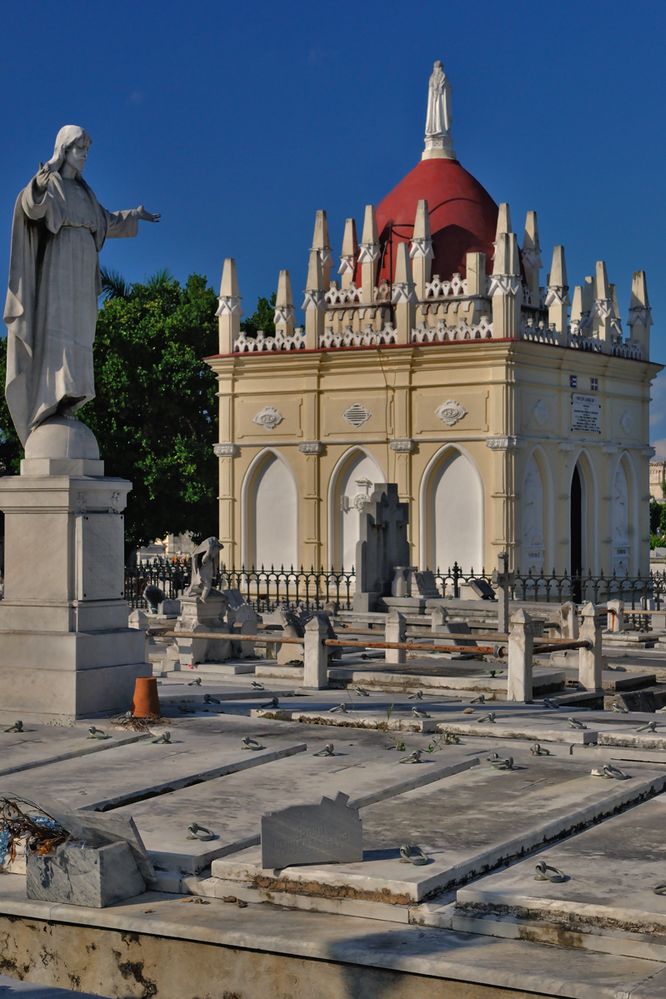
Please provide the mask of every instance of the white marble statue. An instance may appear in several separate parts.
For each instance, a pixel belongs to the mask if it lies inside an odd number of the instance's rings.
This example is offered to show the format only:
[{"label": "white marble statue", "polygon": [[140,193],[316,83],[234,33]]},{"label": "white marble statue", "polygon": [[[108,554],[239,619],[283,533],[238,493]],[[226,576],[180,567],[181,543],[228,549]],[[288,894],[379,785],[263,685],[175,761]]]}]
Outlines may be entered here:
[{"label": "white marble statue", "polygon": [[135,237],[139,220],[157,222],[160,216],[147,211],[142,207],[110,213],[102,206],[82,177],[91,141],[90,136],[80,126],[66,125],[58,133],[52,158],[42,166],[19,195],[14,209],[9,282],[4,317],[8,330],[7,374],[6,391],[8,406],[19,437],[24,445],[32,430],[53,416],[70,416],[87,401],[94,398],[93,357],[92,351],[100,289],[98,254],[107,237]]},{"label": "white marble statue", "polygon": [[191,557],[191,582],[187,596],[199,596],[202,602],[206,602],[212,590],[214,578],[219,572],[219,558],[220,552],[224,546],[216,537],[209,537],[193,550]]},{"label": "white marble statue", "polygon": [[436,60],[429,81],[428,101],[426,119],[426,137],[441,137],[449,134],[451,130],[451,104],[450,85],[444,72],[441,60]]}]

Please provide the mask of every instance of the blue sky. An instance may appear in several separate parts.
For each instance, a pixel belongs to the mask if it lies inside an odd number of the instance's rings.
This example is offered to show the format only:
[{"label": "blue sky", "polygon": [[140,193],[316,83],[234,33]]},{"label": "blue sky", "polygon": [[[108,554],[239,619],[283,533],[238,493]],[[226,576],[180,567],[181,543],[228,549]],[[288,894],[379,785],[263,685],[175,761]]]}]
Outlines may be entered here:
[{"label": "blue sky", "polygon": [[[361,217],[365,202],[378,202],[420,158],[428,78],[434,58],[441,58],[453,86],[453,133],[458,157],[498,201],[509,201],[517,231],[528,209],[537,209],[546,266],[554,243],[565,244],[570,285],[592,272],[595,260],[605,258],[625,319],[632,270],[646,268],[654,318],[652,357],[666,363],[666,293],[664,163],[666,157],[664,40],[666,7],[661,0],[499,3],[487,0],[409,4],[376,0],[358,4],[267,2],[117,0],[113,4],[76,0],[56,5],[31,0],[3,2],[0,86],[5,153],[0,164],[0,271],[6,274],[11,213],[16,194],[51,151],[56,131],[64,123],[83,124],[94,137],[85,177],[110,210],[144,203],[164,216],[159,226],[143,226],[139,240],[108,242],[103,262],[135,281],[166,267],[180,280],[196,270],[217,286],[224,256],[237,258],[244,311],[252,312],[258,295],[273,292],[280,267],[289,268],[296,297],[303,287],[315,210],[327,208],[333,247],[338,252],[345,216]],[[654,386],[653,439],[666,457],[666,376]]]}]

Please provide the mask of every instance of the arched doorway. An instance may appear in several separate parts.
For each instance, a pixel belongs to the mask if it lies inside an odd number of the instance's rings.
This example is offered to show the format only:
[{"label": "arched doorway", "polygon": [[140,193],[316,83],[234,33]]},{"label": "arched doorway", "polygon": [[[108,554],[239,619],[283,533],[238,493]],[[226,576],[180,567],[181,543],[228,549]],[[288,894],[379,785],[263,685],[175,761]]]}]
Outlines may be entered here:
[{"label": "arched doorway", "polygon": [[468,456],[458,449],[450,447],[435,456],[424,476],[421,498],[421,566],[445,571],[456,562],[465,572],[483,569],[483,486],[476,467]]},{"label": "arched doorway", "polygon": [[265,451],[260,454],[247,472],[243,493],[244,537],[244,565],[262,567],[291,567],[298,565],[298,505],[296,485],[292,473],[283,458],[273,451]]},{"label": "arched doorway", "polygon": [[358,447],[345,454],[334,470],[329,490],[329,561],[332,568],[350,570],[356,563],[356,545],[359,539],[360,523],[360,514],[374,490],[375,486],[385,484],[385,476],[379,465],[371,455]]},{"label": "arched doorway", "polygon": [[572,579],[572,597],[575,602],[581,602],[582,596],[582,587],[581,578],[583,570],[583,534],[584,530],[583,513],[583,483],[577,463],[573,471],[571,483],[570,506],[570,571]]}]

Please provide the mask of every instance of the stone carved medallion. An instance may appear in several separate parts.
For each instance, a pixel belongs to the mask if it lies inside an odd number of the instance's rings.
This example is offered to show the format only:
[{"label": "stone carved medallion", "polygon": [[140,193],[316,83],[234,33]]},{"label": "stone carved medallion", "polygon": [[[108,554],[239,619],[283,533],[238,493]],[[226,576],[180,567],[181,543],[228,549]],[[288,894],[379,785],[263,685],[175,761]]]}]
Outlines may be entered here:
[{"label": "stone carved medallion", "polygon": [[435,415],[446,425],[450,427],[453,426],[467,415],[467,411],[462,404],[457,401],[449,399],[440,405],[435,411]]},{"label": "stone carved medallion", "polygon": [[372,414],[362,403],[353,403],[343,414],[343,418],[353,427],[358,428],[368,421]]},{"label": "stone carved medallion", "polygon": [[624,433],[628,435],[633,428],[633,422],[632,415],[629,410],[625,410],[622,415],[620,420],[620,424],[622,429]]},{"label": "stone carved medallion", "polygon": [[273,406],[266,406],[255,415],[253,419],[254,423],[267,429],[272,430],[280,424],[284,419],[281,413]]}]

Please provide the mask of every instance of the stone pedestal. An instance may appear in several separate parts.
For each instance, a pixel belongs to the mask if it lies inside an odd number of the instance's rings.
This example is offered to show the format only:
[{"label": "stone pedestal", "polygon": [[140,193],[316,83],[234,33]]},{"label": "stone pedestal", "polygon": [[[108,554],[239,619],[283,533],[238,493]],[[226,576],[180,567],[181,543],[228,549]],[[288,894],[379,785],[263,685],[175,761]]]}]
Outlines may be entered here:
[{"label": "stone pedestal", "polygon": [[102,466],[91,447],[90,457],[51,459],[29,452],[30,438],[20,476],[0,478],[0,508],[5,512],[5,576],[4,599],[0,601],[0,718],[40,721],[67,720],[88,715],[126,711],[130,707],[135,678],[151,672],[144,660],[144,634],[128,627],[129,608],[124,599],[123,517],[130,481],[95,476]]},{"label": "stone pedestal", "polygon": [[[226,598],[220,591],[212,590],[205,601],[198,595],[186,595],[181,598],[181,613],[174,630],[186,632],[211,634],[217,631],[223,634],[229,632],[229,626],[225,619],[228,603]],[[222,662],[232,657],[232,642],[226,639],[187,637],[177,637],[167,652],[166,662],[168,669],[175,670],[209,662]]]}]

